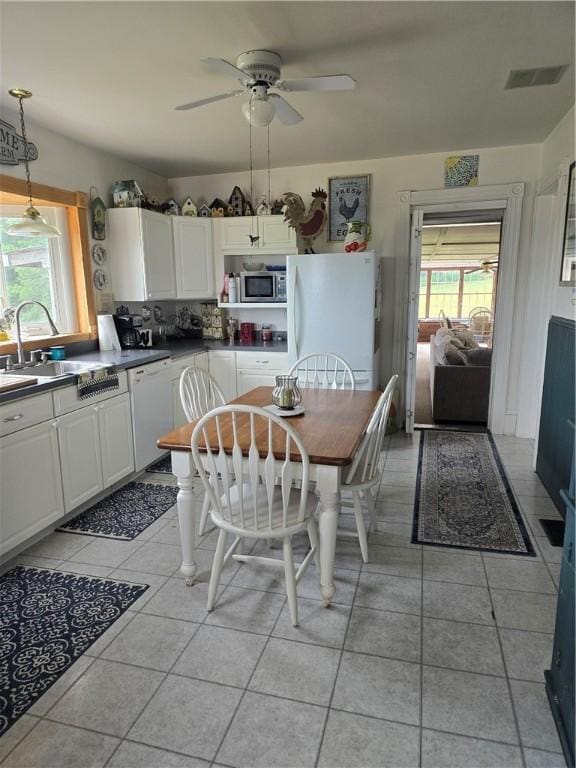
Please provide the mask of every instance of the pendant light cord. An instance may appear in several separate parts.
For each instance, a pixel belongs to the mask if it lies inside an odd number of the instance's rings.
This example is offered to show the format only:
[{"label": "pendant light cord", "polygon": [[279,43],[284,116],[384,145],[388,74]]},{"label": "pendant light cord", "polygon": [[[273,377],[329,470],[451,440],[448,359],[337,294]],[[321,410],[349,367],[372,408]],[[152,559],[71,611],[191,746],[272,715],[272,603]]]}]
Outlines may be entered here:
[{"label": "pendant light cord", "polygon": [[270,124],[268,124],[267,129],[267,155],[268,177],[268,203],[270,212],[272,208],[271,197],[271,182],[270,159]]},{"label": "pendant light cord", "polygon": [[250,175],[250,202],[253,216],[255,211],[254,207],[253,188],[253,166],[252,143],[252,117],[251,110],[253,97],[253,93],[251,93],[250,98],[250,109],[249,132],[249,153]]},{"label": "pendant light cord", "polygon": [[24,155],[25,167],[26,181],[29,200],[29,206],[33,207],[31,182],[29,166],[29,148],[28,144],[24,118],[23,97],[19,96],[19,106],[21,130],[24,144]]}]

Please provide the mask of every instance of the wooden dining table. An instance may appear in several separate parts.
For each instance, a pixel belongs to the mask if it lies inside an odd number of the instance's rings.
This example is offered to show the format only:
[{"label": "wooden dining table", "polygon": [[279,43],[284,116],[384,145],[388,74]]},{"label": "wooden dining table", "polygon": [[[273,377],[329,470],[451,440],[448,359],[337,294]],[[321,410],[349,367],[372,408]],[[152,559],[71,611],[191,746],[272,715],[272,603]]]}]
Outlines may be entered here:
[{"label": "wooden dining table", "polygon": [[[299,434],[308,453],[310,464],[310,480],[314,482],[319,501],[319,535],[320,589],[325,607],[331,604],[335,589],[333,581],[338,520],[341,504],[341,490],[342,480],[354,456],[381,393],[377,391],[302,389],[303,414],[289,418],[289,423]],[[182,553],[181,571],[188,585],[193,584],[198,568],[194,558],[197,524],[196,516],[197,500],[193,492],[195,469],[191,453],[191,436],[196,422],[190,422],[159,438],[157,444],[159,448],[171,451],[172,470],[177,479],[179,490],[177,501]],[[272,387],[257,387],[234,400],[229,404],[245,404],[263,407],[271,403]],[[233,443],[231,434],[229,447],[224,434],[224,449],[232,451]],[[266,455],[264,447],[261,455],[264,461]],[[285,458],[277,454],[276,459]]]}]

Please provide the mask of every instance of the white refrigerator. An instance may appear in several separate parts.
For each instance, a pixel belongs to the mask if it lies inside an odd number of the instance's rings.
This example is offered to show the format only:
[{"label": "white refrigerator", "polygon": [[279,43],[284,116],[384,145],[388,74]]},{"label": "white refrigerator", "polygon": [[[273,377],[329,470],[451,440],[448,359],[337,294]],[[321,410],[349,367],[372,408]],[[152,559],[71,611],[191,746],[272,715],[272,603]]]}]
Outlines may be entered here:
[{"label": "white refrigerator", "polygon": [[291,254],[287,257],[288,289],[288,349],[291,366],[298,358],[311,353],[332,352],[343,358],[352,368],[358,389],[375,389],[378,385],[378,336],[376,327],[379,320],[380,293],[378,259],[373,250],[360,253]]}]

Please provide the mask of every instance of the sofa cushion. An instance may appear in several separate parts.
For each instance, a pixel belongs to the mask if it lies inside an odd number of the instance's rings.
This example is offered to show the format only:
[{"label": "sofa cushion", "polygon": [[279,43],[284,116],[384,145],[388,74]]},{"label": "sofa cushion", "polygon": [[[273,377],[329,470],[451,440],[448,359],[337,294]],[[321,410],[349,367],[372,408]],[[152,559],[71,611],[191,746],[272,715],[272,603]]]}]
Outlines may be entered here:
[{"label": "sofa cushion", "polygon": [[488,348],[476,348],[474,349],[465,350],[464,353],[466,360],[466,364],[470,366],[476,366],[489,367],[491,363],[492,350]]},{"label": "sofa cushion", "polygon": [[458,348],[451,343],[448,343],[445,348],[445,355],[447,364],[452,365],[463,365],[467,364],[465,356],[460,352]]}]

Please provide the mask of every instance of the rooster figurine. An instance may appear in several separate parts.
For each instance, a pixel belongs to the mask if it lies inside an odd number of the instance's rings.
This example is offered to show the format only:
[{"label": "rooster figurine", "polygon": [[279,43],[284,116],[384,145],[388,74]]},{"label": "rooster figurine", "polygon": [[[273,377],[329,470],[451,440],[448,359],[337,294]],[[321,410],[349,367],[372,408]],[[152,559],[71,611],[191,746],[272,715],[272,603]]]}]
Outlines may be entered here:
[{"label": "rooster figurine", "polygon": [[296,232],[303,242],[305,247],[304,253],[314,253],[313,242],[319,236],[326,226],[327,214],[326,204],[327,192],[319,188],[312,193],[312,201],[307,213],[302,199],[297,193],[286,193],[283,198],[285,206],[284,219]]}]

